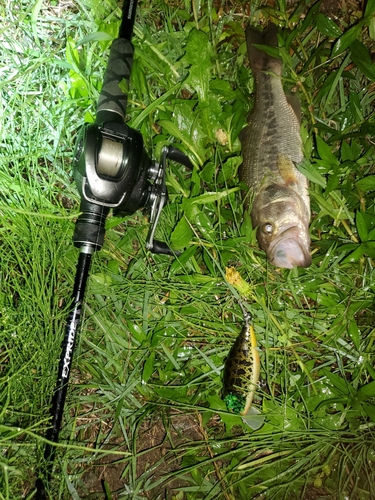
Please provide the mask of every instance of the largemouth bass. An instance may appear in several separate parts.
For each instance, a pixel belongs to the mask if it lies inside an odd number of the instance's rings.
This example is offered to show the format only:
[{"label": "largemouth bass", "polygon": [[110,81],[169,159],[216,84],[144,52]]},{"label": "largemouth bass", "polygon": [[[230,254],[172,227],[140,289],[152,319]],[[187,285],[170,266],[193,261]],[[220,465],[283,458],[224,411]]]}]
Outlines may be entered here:
[{"label": "largemouth bass", "polygon": [[250,315],[245,315],[245,325],[234,343],[229,353],[225,364],[223,378],[223,398],[229,411],[243,415],[247,414],[251,406],[259,379],[260,371],[260,361],[255,334],[251,321]]},{"label": "largemouth bass", "polygon": [[296,266],[307,267],[311,264],[309,228],[310,214],[310,204],[307,178],[295,168],[303,159],[300,132],[300,111],[298,99],[288,98],[284,92],[281,81],[282,65],[281,60],[270,56],[253,44],[277,46],[277,27],[271,23],[263,32],[249,26],[246,30],[246,37],[249,59],[256,86],[255,105],[248,117],[248,125],[241,133],[243,163],[239,173],[241,179],[252,191],[254,196],[251,213],[253,227],[257,227],[257,237],[259,245],[266,253],[270,263],[278,267],[289,268]]}]

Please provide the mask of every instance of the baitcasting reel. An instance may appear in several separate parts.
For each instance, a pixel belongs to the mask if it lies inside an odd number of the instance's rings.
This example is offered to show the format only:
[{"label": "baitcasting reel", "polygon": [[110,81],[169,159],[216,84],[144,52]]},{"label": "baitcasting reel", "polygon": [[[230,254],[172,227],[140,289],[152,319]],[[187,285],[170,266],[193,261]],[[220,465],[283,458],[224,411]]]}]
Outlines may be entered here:
[{"label": "baitcasting reel", "polygon": [[168,158],[177,162],[190,169],[193,168],[189,158],[179,150],[170,146],[163,148],[159,163],[150,160],[144,148],[142,134],[122,123],[110,122],[102,125],[90,124],[83,127],[76,151],[74,162],[74,177],[81,196],[81,214],[77,221],[73,238],[76,247],[89,246],[96,250],[100,249],[104,243],[105,220],[111,208],[118,214],[130,215],[141,208],[151,208],[150,227],[146,243],[147,249],[158,254],[177,255],[165,243],[155,240],[154,235],[162,209],[167,201],[167,192],[165,179]]}]

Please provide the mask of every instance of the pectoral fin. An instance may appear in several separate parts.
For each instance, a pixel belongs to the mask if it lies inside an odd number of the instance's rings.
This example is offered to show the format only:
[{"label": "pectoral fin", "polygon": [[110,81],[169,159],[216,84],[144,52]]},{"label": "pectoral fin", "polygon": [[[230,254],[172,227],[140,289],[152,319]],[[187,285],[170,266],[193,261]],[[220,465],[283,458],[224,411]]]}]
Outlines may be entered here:
[{"label": "pectoral fin", "polygon": [[296,170],[294,165],[290,157],[284,154],[278,154],[277,166],[280,174],[286,185],[291,185],[297,182],[296,174]]}]

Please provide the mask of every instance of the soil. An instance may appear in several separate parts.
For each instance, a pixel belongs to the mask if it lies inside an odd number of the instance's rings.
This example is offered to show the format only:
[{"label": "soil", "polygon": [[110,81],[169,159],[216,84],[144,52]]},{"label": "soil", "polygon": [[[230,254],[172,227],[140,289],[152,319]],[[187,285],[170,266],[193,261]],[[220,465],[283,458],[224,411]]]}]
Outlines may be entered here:
[{"label": "soil", "polygon": [[[167,431],[163,423],[159,419],[143,423],[138,433],[137,442],[137,447],[136,475],[139,479],[138,483],[145,484],[148,478],[154,483],[162,479],[168,474],[179,470],[181,462],[181,456],[186,448],[194,442],[201,441],[204,437],[201,432],[199,422],[193,415],[175,414],[172,418],[172,423]],[[109,455],[87,469],[81,479],[80,498],[91,499],[89,500],[103,499],[104,489],[104,481],[108,484],[113,500],[118,500],[129,487],[128,481],[124,476],[124,471],[129,462],[119,461],[118,456]],[[162,484],[158,487],[148,491],[141,491],[142,498],[155,499],[159,497],[169,499],[188,483],[179,479],[170,481],[166,486]],[[184,495],[178,495],[179,500],[183,500]],[[129,451],[124,448],[119,451]]]}]

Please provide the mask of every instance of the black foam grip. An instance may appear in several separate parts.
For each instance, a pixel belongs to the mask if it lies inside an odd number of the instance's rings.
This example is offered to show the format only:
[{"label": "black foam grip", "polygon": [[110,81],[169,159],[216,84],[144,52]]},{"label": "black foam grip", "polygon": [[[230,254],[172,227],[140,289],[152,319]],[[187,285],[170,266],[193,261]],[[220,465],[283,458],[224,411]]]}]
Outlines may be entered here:
[{"label": "black foam grip", "polygon": [[124,80],[129,81],[131,72],[134,48],[129,40],[121,38],[117,38],[112,43],[110,54],[103,85],[100,95],[97,108],[97,121],[102,122],[99,115],[113,113],[120,116],[121,120],[125,120],[127,101],[127,94],[120,88],[119,84]]}]

